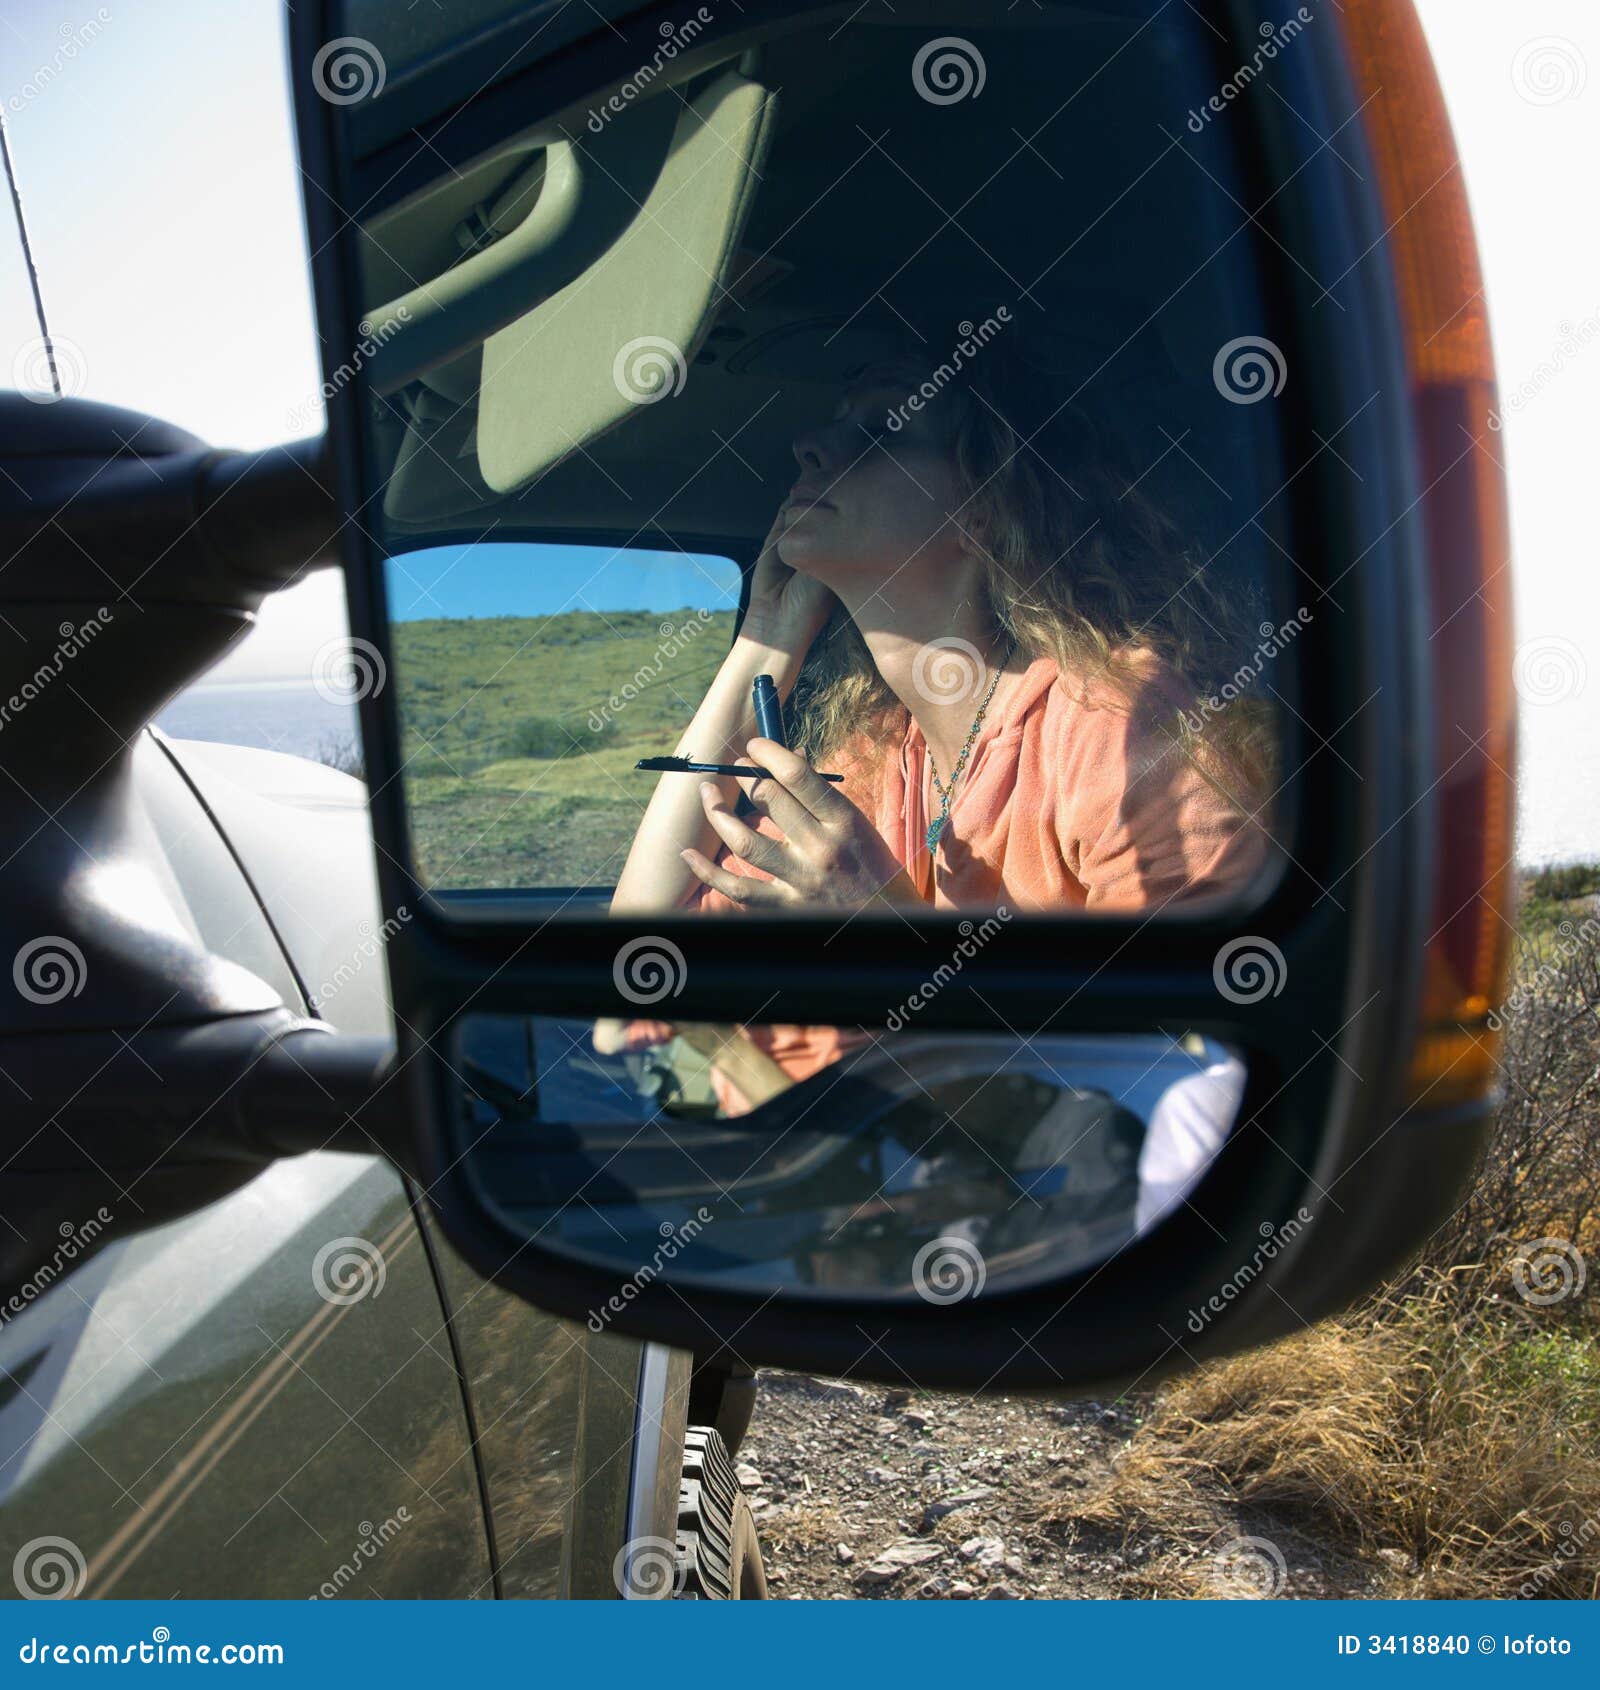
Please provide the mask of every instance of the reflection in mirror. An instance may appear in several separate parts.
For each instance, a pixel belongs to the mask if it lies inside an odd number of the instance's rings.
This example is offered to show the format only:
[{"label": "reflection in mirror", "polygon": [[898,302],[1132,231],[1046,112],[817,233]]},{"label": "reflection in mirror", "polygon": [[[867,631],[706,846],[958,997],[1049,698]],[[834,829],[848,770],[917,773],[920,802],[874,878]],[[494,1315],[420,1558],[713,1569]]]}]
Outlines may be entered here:
[{"label": "reflection in mirror", "polygon": [[712,1281],[760,1292],[792,1288],[949,1300],[1032,1284],[1103,1263],[1181,1203],[1214,1159],[1237,1116],[1246,1070],[1236,1055],[1197,1037],[1042,1035],[1025,1042],[1001,1035],[832,1033],[833,1057],[796,1084],[770,1060],[771,1040],[819,1031],[642,1022],[609,1028],[557,1019],[481,1014],[461,1023],[452,1068],[462,1083],[456,1127],[463,1161],[483,1200],[513,1232],[617,1271],[624,1304],[641,1274],[687,1285]]},{"label": "reflection in mirror", "polygon": [[728,648],[741,585],[738,567],[724,557],[583,545],[491,542],[430,547],[392,557],[386,570],[392,629],[392,679],[398,706],[414,847],[423,880],[437,889],[512,887],[607,893],[616,882],[639,822],[637,761],[681,734]]},{"label": "reflection in mirror", "polygon": [[[360,219],[372,440],[419,867],[430,884],[609,896],[616,912],[817,908],[887,917],[891,906],[1023,912],[1157,912],[1179,902],[1242,898],[1275,853],[1273,801],[1294,699],[1297,644],[1315,612],[1297,605],[1280,398],[1290,375],[1266,305],[1270,290],[1230,126],[1185,123],[1213,92],[1192,8],[972,8],[957,35],[875,8],[756,24],[703,17],[641,67],[547,115],[507,101],[518,126]],[[1067,102],[1039,63],[1098,65]],[[753,689],[770,676],[782,726],[760,734]],[[660,758],[753,770],[749,777],[660,766]]]}]

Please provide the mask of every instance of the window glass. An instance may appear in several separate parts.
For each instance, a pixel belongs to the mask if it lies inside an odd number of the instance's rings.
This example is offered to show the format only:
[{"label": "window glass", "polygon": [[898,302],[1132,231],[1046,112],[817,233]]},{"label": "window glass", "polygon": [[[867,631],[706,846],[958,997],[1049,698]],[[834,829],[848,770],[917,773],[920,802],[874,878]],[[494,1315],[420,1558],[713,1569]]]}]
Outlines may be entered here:
[{"label": "window glass", "polygon": [[671,747],[693,717],[730,646],[741,572],[728,557],[565,543],[489,541],[427,548],[393,556],[387,564],[396,695],[415,846],[425,880],[439,889],[498,887],[607,891],[614,885],[653,783],[634,763]]}]

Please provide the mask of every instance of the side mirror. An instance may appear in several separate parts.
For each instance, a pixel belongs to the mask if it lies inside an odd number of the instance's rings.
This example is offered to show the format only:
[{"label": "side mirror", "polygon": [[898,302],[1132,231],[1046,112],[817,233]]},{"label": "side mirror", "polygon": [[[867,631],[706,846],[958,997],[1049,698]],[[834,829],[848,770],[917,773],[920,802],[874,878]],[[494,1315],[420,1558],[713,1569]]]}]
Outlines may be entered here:
[{"label": "side mirror", "polygon": [[[1459,175],[1404,193],[1413,109],[1385,90],[1384,32],[1332,18],[1266,72],[1283,99],[1217,105],[1212,61],[1245,62],[1257,22],[1235,6],[1222,49],[1182,7],[1129,16],[1115,71],[1064,111],[1027,65],[1074,52],[1067,12],[938,37],[908,21],[755,3],[726,15],[615,3],[530,26],[531,5],[469,35],[396,6],[322,3],[294,8],[291,53],[353,633],[372,679],[360,704],[403,1072],[414,1081],[417,1162],[448,1235],[482,1272],[557,1312],[706,1353],[938,1385],[1089,1386],[1257,1343],[1341,1306],[1417,1246],[1457,1198],[1495,1105],[1495,1031],[1510,903],[1512,724],[1503,479],[1493,454],[1493,375]],[[708,821],[636,770],[659,755],[751,767],[739,722],[758,649],[813,765],[799,774],[767,732],[768,777],[726,782]],[[847,834],[881,880],[802,879],[771,841],[856,828],[841,802],[876,831]],[[670,849],[704,826],[726,845],[720,919]],[[833,593],[797,650],[772,636],[776,581]],[[1316,136],[1337,130],[1360,180]]]}]

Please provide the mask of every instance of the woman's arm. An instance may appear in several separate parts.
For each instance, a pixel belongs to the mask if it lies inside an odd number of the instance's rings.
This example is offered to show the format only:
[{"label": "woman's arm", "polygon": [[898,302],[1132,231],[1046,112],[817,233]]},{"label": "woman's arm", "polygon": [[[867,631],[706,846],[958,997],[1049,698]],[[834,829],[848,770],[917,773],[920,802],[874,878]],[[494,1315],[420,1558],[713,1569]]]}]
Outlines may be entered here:
[{"label": "woman's arm", "polygon": [[752,1110],[790,1087],[795,1082],[768,1054],[754,1043],[745,1029],[739,1026],[685,1021],[676,1025],[677,1036],[707,1059],[737,1090]]},{"label": "woman's arm", "polygon": [[[833,596],[823,585],[788,568],[778,556],[778,544],[786,519],[781,511],[759,555],[752,581],[750,600],[740,632],[675,751],[702,761],[746,761],[745,744],[757,732],[750,692],[757,674],[770,674],[782,699],[791,693],[807,651],[833,608]],[[634,839],[610,906],[614,913],[675,910],[700,890],[700,882],[679,855],[685,848],[714,853],[718,843],[699,791],[704,779],[670,774],[661,776]],[[734,779],[724,776],[715,782],[730,807],[737,794]]]}]

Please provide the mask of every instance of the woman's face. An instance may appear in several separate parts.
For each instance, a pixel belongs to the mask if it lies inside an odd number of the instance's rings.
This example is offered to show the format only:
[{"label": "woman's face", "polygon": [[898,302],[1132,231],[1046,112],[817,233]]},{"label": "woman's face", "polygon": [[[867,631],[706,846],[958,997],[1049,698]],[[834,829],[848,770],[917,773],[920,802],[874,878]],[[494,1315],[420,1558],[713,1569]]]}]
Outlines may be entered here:
[{"label": "woman's face", "polygon": [[780,515],[779,556],[785,564],[855,598],[863,590],[892,598],[895,590],[927,592],[930,582],[955,567],[970,565],[975,553],[951,449],[958,395],[947,392],[909,404],[926,375],[912,364],[872,368],[847,390],[831,420],[798,436],[793,445],[800,472]]}]

